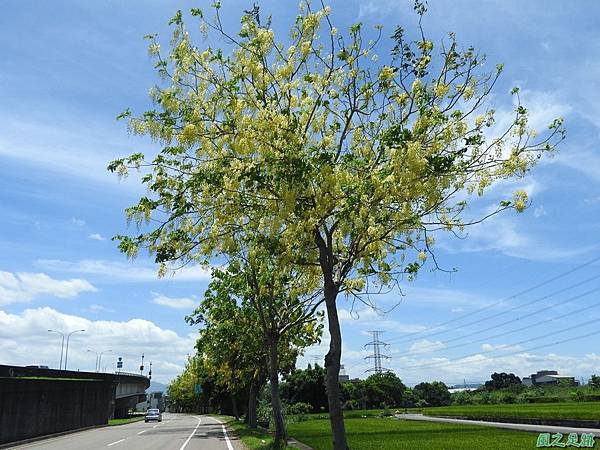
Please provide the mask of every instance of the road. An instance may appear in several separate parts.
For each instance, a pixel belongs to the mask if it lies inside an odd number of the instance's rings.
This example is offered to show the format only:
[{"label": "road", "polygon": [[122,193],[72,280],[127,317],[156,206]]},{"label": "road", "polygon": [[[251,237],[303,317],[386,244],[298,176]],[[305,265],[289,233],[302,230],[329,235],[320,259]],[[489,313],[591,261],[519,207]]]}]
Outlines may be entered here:
[{"label": "road", "polygon": [[426,421],[432,422],[458,424],[477,425],[499,428],[511,429],[520,431],[558,433],[566,434],[571,433],[593,433],[595,436],[600,437],[600,429],[588,428],[580,428],[560,426],[537,425],[531,424],[508,423],[461,419],[445,418],[439,417],[427,416],[420,414],[399,414],[395,417],[405,420]]},{"label": "road", "polygon": [[212,417],[165,413],[162,422],[136,422],[124,425],[105,427],[82,431],[58,437],[43,440],[12,448],[25,449],[66,450],[91,450],[98,449],[121,450],[135,450],[139,449],[152,450],[242,450],[242,446],[235,437],[228,434],[220,423]]}]

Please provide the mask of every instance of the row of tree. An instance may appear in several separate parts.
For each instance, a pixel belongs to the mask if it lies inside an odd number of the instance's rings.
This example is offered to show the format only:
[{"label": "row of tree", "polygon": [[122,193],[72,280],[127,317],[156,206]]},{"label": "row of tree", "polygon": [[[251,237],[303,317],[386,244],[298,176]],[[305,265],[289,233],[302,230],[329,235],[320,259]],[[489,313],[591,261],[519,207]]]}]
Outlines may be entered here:
[{"label": "row of tree", "polygon": [[[551,151],[563,136],[562,121],[557,119],[539,135],[529,128],[527,110],[521,105],[516,88],[514,117],[506,123],[495,125],[494,112],[485,103],[503,67],[483,73],[485,57],[471,48],[461,49],[452,33],[437,49],[420,26],[426,8],[421,1],[414,2],[419,24],[410,36],[399,26],[392,35],[390,56],[375,62],[382,28],[372,33],[356,23],[344,34],[333,26],[329,8],[303,3],[286,39],[277,40],[269,19],[262,18],[258,7],[244,13],[237,34],[223,28],[220,1],[213,3],[214,18],[209,20],[199,8],[189,11],[209,37],[205,44],[195,44],[179,11],[170,22],[174,29],[169,52],[165,55],[155,34],[147,36],[161,82],[150,91],[155,108],[133,117],[128,109],[120,117],[129,119],[130,130],[159,142],[163,148],[151,160],[139,153],[112,162],[108,169],[123,176],[137,168],[148,193],[126,212],[140,227],[140,233],[117,236],[120,250],[132,258],[145,249],[155,256],[161,276],[192,263],[215,267],[209,292],[189,322],[203,326],[191,366],[208,376],[215,389],[232,393],[246,391],[251,417],[257,391],[268,381],[278,445],[286,443],[278,377],[292,367],[303,348],[319,340],[324,314],[329,334],[329,350],[325,358],[327,402],[335,450],[347,450],[342,408],[343,396],[338,381],[343,343],[336,300],[342,295],[375,307],[371,296],[398,286],[402,279],[413,279],[428,258],[438,267],[432,252],[436,232],[462,233],[464,228],[509,208],[521,211],[527,206],[527,194],[521,191],[476,215],[465,216],[469,194],[482,195],[494,182],[523,176],[543,153]],[[207,42],[224,42],[224,48],[213,48]]]},{"label": "row of tree", "polygon": [[[187,370],[169,385],[169,395],[173,408],[188,411],[198,411],[206,408],[245,417],[246,423],[256,420],[257,397],[251,395],[258,395],[258,400],[264,402],[270,399],[271,390],[245,389],[240,383],[237,390],[227,389],[218,389],[217,376],[210,376],[208,371],[199,370],[199,359],[190,360]],[[343,408],[347,410],[362,409],[399,408],[450,405],[451,395],[446,385],[439,381],[421,383],[412,388],[406,387],[393,372],[374,373],[364,380],[353,380],[341,384]],[[326,377],[326,370],[322,366],[309,364],[308,369],[291,369],[283,377],[279,385],[281,401],[288,413],[293,414],[295,410],[315,413],[328,412]],[[200,384],[204,387],[201,392],[194,394],[194,384]],[[295,409],[294,405],[301,405],[304,407]],[[238,405],[242,399],[243,405]]]}]

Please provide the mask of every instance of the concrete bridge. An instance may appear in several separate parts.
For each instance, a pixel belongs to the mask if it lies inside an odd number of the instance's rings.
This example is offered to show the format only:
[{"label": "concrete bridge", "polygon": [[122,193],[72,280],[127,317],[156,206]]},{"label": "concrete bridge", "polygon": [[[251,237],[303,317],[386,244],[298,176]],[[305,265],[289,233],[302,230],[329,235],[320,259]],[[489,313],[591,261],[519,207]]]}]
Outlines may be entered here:
[{"label": "concrete bridge", "polygon": [[145,390],[150,386],[150,380],[145,376],[123,372],[115,374],[47,369],[0,365],[0,444],[42,435],[49,434],[96,425],[106,424],[110,418],[125,417],[129,409],[145,399]]}]

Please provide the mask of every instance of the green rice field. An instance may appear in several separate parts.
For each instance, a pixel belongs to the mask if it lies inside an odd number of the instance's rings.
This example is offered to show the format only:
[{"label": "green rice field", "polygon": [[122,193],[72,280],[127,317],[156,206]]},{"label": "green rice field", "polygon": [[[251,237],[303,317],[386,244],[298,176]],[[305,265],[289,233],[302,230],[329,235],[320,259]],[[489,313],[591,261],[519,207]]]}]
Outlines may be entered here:
[{"label": "green rice field", "polygon": [[[498,429],[480,426],[439,424],[435,423],[403,421],[391,418],[366,418],[361,419],[349,419],[345,421],[349,445],[354,450],[456,450],[483,449],[508,450],[536,449],[537,433],[532,433]],[[316,419],[303,422],[292,423],[288,425],[288,433],[295,438],[317,450],[325,450],[332,449],[329,420]]]}]

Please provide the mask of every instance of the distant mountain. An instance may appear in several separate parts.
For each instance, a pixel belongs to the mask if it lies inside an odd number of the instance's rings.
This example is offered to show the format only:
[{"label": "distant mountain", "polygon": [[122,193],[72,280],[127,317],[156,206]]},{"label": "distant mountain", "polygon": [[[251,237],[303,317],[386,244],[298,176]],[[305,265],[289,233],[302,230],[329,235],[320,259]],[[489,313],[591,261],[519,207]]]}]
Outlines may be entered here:
[{"label": "distant mountain", "polygon": [[151,380],[149,388],[146,390],[148,393],[153,392],[166,392],[168,386],[160,382],[152,381]]}]

